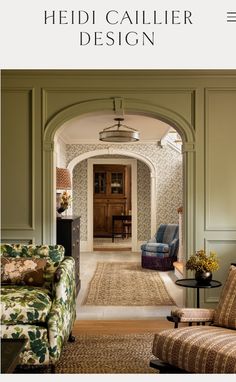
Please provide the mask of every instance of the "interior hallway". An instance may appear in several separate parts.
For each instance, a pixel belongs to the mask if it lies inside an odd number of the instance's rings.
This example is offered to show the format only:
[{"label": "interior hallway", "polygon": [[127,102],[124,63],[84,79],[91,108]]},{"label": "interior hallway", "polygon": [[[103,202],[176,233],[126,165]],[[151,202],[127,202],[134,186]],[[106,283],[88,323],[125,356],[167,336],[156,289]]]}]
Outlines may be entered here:
[{"label": "interior hallway", "polygon": [[[120,306],[90,306],[82,305],[88,285],[95,271],[97,262],[105,261],[106,262],[125,262],[123,261],[132,262],[141,262],[141,257],[140,252],[121,251],[117,251],[112,251],[81,252],[80,261],[80,270],[81,288],[77,298],[77,320],[100,320],[133,319],[137,320],[150,319],[162,319],[169,315],[173,306]],[[173,271],[169,271],[167,272],[159,272],[164,282],[169,293],[175,301],[177,306],[183,306],[183,289],[174,284],[176,278]]]}]

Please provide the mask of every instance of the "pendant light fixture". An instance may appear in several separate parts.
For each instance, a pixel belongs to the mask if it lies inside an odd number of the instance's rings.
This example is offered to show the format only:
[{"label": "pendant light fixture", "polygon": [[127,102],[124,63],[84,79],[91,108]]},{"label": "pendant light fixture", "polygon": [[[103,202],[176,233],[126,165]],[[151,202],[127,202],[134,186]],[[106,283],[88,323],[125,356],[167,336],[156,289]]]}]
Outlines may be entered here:
[{"label": "pendant light fixture", "polygon": [[120,123],[125,120],[124,119],[124,118],[117,117],[113,119],[118,122],[117,123],[113,125],[102,130],[99,134],[99,140],[107,142],[134,142],[139,141],[139,132],[136,130],[130,127]]}]

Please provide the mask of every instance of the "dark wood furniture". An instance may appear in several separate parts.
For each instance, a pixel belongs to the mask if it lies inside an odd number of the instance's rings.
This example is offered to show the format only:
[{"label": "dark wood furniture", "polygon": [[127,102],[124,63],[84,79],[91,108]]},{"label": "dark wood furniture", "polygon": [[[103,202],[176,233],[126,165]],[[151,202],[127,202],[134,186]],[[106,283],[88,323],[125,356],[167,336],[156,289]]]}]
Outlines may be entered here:
[{"label": "dark wood furniture", "polygon": [[223,284],[219,281],[215,280],[211,280],[209,284],[200,284],[194,279],[188,278],[190,279],[179,279],[175,281],[176,284],[183,287],[192,288],[197,289],[197,308],[201,307],[200,306],[200,292],[199,294],[200,289],[207,289],[220,287]]},{"label": "dark wood furniture", "polygon": [[[131,167],[127,165],[94,165],[94,237],[112,237],[112,216],[115,215],[127,214],[131,208],[131,188],[130,179]],[[116,230],[121,231],[122,227],[120,223]]]},{"label": "dark wood furniture", "polygon": [[27,340],[25,339],[1,339],[1,373],[13,373],[18,363],[19,357],[20,354],[26,344]]},{"label": "dark wood furniture", "polygon": [[80,288],[80,217],[76,216],[66,216],[61,218],[57,218],[57,244],[62,244],[65,248],[65,256],[72,256],[75,260],[75,269],[76,291],[78,295]]},{"label": "dark wood furniture", "polygon": [[[131,232],[128,232],[125,229],[128,223],[131,223],[132,219],[132,216],[130,215],[113,215],[112,218],[112,242],[114,242],[114,239],[115,235],[121,235],[123,239],[125,236],[126,238],[127,233],[129,233],[131,236]],[[121,228],[121,230],[117,232],[116,227],[116,223],[117,221],[122,223]]]},{"label": "dark wood furniture", "polygon": [[160,374],[186,374],[189,372],[186,372],[186,371],[173,366],[162,361],[158,359],[154,360],[151,360],[149,365],[153,368],[158,370]]}]

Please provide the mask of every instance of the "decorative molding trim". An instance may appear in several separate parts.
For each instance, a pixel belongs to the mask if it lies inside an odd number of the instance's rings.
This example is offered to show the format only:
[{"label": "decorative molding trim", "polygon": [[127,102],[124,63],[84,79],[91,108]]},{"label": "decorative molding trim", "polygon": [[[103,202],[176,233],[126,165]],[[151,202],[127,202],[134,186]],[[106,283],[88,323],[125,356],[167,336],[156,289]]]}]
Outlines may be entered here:
[{"label": "decorative molding trim", "polygon": [[80,240],[80,251],[83,252],[91,252],[89,248],[90,247],[88,243],[88,241],[84,241]]},{"label": "decorative molding trim", "polygon": [[43,147],[44,151],[49,151],[53,152],[54,150],[55,145],[54,142],[44,142]]},{"label": "decorative molding trim", "polygon": [[1,239],[1,243],[17,244],[21,244],[26,245],[35,244],[35,237],[30,238],[26,237],[21,238],[13,236],[15,237],[13,238],[6,238],[2,237]]},{"label": "decorative molding trim", "polygon": [[[215,243],[216,244],[223,244],[227,245],[228,244],[234,244],[236,249],[236,238],[234,239],[228,238],[230,239],[224,239],[226,238],[220,239],[206,239],[205,237],[204,242],[204,247],[207,253],[210,251],[209,246],[209,244]],[[207,303],[217,303],[219,302],[220,292],[219,290],[218,296],[219,297],[216,297],[210,296],[210,290],[204,292],[204,302]],[[229,264],[231,261],[232,260],[229,260]],[[233,258],[232,261],[234,260]],[[216,289],[218,290],[218,288]]]},{"label": "decorative molding trim", "polygon": [[31,211],[29,211],[29,224],[22,225],[18,226],[2,226],[1,229],[6,231],[19,230],[26,230],[31,231],[35,230],[35,202],[36,204],[35,197],[35,170],[34,172],[35,166],[35,122],[34,118],[35,112],[35,88],[31,87],[17,87],[13,89],[7,88],[1,90],[7,93],[24,93],[28,95],[30,104],[30,108],[28,109],[29,115],[29,129],[28,127],[29,139],[31,144],[28,148],[30,159],[31,157],[30,163],[30,167],[29,174],[30,172],[29,187],[29,192],[31,199],[29,203],[29,210],[31,207]]},{"label": "decorative molding trim", "polygon": [[192,142],[186,142],[188,143],[183,143],[182,148],[182,153],[188,152],[192,152],[195,151],[195,144]]},{"label": "decorative molding trim", "polygon": [[236,226],[220,227],[214,226],[209,224],[210,220],[210,206],[209,202],[210,198],[209,191],[209,173],[208,169],[209,163],[209,151],[207,151],[207,148],[210,147],[209,142],[209,93],[221,93],[231,91],[236,91],[236,87],[228,87],[216,88],[206,87],[204,90],[204,106],[205,110],[204,129],[204,139],[205,143],[204,154],[204,172],[205,176],[204,181],[204,198],[205,202],[204,213],[204,227],[205,231],[221,231],[219,232],[226,231],[236,231]]}]

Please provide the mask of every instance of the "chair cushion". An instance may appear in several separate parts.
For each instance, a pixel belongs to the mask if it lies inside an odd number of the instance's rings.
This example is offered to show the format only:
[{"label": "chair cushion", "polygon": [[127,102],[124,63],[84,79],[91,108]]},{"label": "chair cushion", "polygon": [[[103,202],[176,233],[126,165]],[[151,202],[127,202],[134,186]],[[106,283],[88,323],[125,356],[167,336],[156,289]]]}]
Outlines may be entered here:
[{"label": "chair cushion", "polygon": [[1,286],[1,324],[26,324],[24,323],[33,324],[42,323],[46,322],[48,314],[51,310],[52,302],[50,294],[48,290],[43,288],[26,286]]},{"label": "chair cushion", "polygon": [[155,243],[149,242],[142,245],[141,246],[141,250],[148,251],[146,252],[151,252],[168,253],[169,251],[169,245],[167,244],[159,243]]},{"label": "chair cushion", "polygon": [[223,289],[221,293],[219,302],[214,315],[214,325],[220,326],[228,328],[236,329],[236,266],[231,266],[225,283]]},{"label": "chair cushion", "polygon": [[236,331],[228,329],[210,326],[197,326],[193,327],[188,327],[177,329],[171,329],[162,331],[155,335],[153,343],[152,353],[161,360],[170,364],[171,365],[192,373],[236,373]]},{"label": "chair cushion", "polygon": [[1,256],[5,257],[22,258],[39,258],[46,259],[46,265],[44,275],[45,282],[44,285],[46,287],[50,287],[54,276],[55,271],[64,258],[64,254],[65,250],[62,245],[32,245],[10,244],[1,244]]},{"label": "chair cushion", "polygon": [[22,258],[1,257],[1,284],[26,285],[42,286],[44,283],[44,272],[46,264],[46,259]]},{"label": "chair cushion", "polygon": [[171,316],[176,317],[178,318],[180,322],[192,322],[209,321],[213,322],[214,311],[215,313],[214,309],[194,308],[175,308],[171,310]]}]

